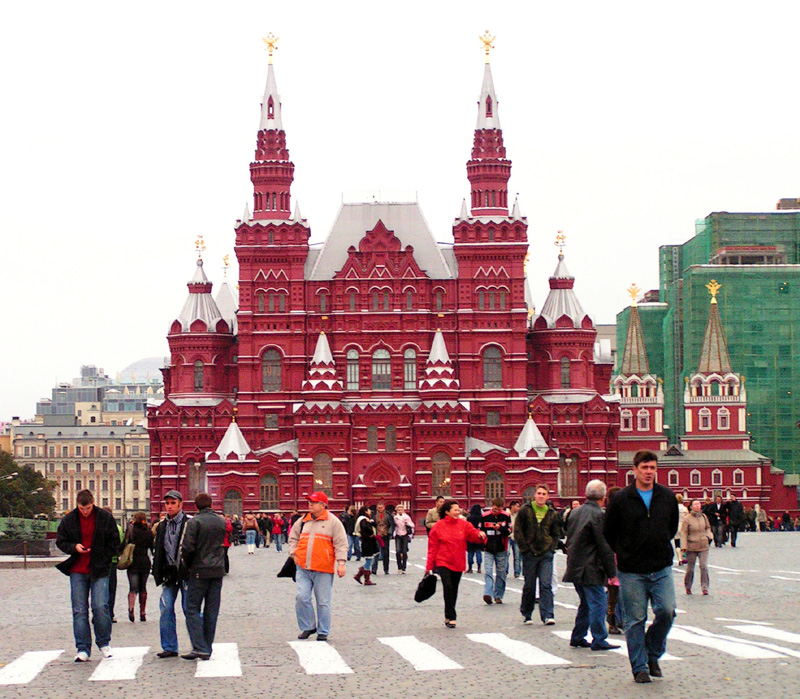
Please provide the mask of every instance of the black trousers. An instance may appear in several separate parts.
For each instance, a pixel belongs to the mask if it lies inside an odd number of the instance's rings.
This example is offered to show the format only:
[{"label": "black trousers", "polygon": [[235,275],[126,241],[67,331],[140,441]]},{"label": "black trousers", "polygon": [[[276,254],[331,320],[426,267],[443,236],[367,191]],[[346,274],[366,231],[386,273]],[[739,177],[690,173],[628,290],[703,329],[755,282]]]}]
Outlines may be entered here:
[{"label": "black trousers", "polygon": [[444,567],[438,567],[436,571],[440,577],[443,592],[444,602],[444,612],[446,620],[455,621],[457,617],[456,612],[456,605],[460,580],[462,576],[462,571],[454,571]]},{"label": "black trousers", "polygon": [[738,534],[738,524],[728,524],[728,531],[732,547],[736,547],[736,543]]},{"label": "black trousers", "polygon": [[409,535],[395,536],[396,556],[398,570],[406,570],[407,566],[409,541]]},{"label": "black trousers", "polygon": [[117,564],[112,562],[109,577],[109,611],[112,622],[115,618],[114,610],[117,588]]},{"label": "black trousers", "polygon": [[[390,552],[389,547],[390,540],[388,536],[382,538],[384,545],[379,545],[379,556],[383,563],[384,572],[388,574],[389,568],[389,556]],[[378,566],[378,555],[376,555],[372,564],[372,572],[377,574]]]}]

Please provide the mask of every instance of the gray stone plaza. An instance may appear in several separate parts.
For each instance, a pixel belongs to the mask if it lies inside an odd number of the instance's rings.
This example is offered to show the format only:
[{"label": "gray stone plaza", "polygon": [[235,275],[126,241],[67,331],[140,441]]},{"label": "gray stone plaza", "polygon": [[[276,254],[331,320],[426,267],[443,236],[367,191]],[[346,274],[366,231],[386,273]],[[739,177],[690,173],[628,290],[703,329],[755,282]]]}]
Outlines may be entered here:
[{"label": "gray stone plaza", "polygon": [[[297,641],[293,582],[274,577],[286,558],[272,547],[248,557],[245,547],[231,548],[231,574],[225,579],[214,656],[207,664],[175,659],[159,660],[158,593],[150,578],[147,622],[129,623],[125,611],[127,576],[120,572],[112,646],[115,658],[103,660],[95,647],[90,664],[75,664],[68,579],[52,568],[0,569],[2,604],[0,644],[0,697],[78,697],[98,693],[118,697],[166,697],[299,696],[309,694],[357,697],[504,696],[623,697],[644,695],[664,697],[701,696],[795,696],[800,685],[800,533],[769,533],[740,535],[738,548],[711,549],[711,596],[684,595],[681,568],[674,568],[679,613],[662,664],[665,678],[644,686],[633,684],[627,657],[620,651],[602,653],[568,647],[577,596],[571,586],[561,584],[556,595],[556,626],[524,625],[518,609],[523,580],[510,577],[504,605],[487,606],[482,599],[483,575],[465,575],[460,586],[458,629],[444,628],[441,594],[420,605],[412,601],[424,564],[425,538],[412,541],[409,575],[398,575],[393,560],[388,577],[380,571],[375,588],[361,587],[351,579],[359,564],[348,563],[348,576],[335,582],[330,642]],[[183,619],[179,613],[179,637],[182,651],[190,649]],[[566,558],[559,554],[556,564],[562,574]]]}]

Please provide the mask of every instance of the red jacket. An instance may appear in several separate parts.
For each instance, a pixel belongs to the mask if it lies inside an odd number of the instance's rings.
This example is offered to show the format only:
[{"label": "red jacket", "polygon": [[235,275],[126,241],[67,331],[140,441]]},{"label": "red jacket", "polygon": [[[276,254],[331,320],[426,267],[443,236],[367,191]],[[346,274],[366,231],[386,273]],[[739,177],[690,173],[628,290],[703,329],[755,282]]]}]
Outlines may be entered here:
[{"label": "red jacket", "polygon": [[466,545],[468,541],[472,543],[479,543],[483,541],[478,530],[470,523],[463,519],[446,516],[434,525],[430,531],[428,539],[428,553],[426,565],[426,570],[433,570],[437,567],[441,566],[457,572],[464,572],[466,568]]}]

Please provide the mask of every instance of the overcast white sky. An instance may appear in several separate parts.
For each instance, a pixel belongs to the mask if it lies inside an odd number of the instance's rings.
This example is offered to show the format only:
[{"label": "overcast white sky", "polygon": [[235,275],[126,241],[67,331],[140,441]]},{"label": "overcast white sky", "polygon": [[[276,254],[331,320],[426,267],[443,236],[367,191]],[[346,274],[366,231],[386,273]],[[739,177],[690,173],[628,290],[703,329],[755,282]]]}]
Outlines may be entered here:
[{"label": "overcast white sky", "polygon": [[584,307],[600,323],[611,323],[627,302],[626,287],[635,280],[643,289],[658,287],[657,246],[691,238],[695,220],[715,211],[770,211],[780,197],[800,195],[797,80],[800,3],[792,2],[376,2],[144,2],[131,3],[47,1],[4,3],[0,12],[0,244],[3,341],[0,345],[0,419],[34,416],[35,401],[90,362],[113,374],[139,358],[167,354],[166,332],[184,302],[195,259],[193,240],[202,233],[207,241],[206,271],[219,284],[223,254],[233,253],[233,224],[252,197],[249,177],[268,62],[261,39],[270,31],[281,36],[275,65],[290,153],[296,168],[292,191],[312,229],[312,242],[325,239],[344,193],[416,192],[436,240],[452,240],[451,226],[468,191],[465,166],[470,153],[483,65],[479,36],[486,28],[498,37],[491,61],[508,157],[514,162],[510,186],[528,219],[534,298],[540,308],[557,258],[553,240],[558,228],[567,234],[566,258]]}]

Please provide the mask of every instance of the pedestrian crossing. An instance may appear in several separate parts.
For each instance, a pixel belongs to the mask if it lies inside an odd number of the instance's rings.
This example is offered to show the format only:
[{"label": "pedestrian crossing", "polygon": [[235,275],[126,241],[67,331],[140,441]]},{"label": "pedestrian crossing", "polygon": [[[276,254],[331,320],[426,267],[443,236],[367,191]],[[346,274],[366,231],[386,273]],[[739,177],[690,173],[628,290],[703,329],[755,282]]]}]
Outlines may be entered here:
[{"label": "pedestrian crossing", "polygon": [[[608,639],[622,648],[600,654],[568,648],[571,631],[567,629],[530,630],[526,627],[518,635],[528,638],[524,641],[502,632],[480,633],[445,632],[446,653],[436,645],[443,635],[432,631],[426,641],[412,635],[379,637],[375,640],[416,672],[462,671],[473,663],[475,646],[480,646],[495,657],[493,665],[504,662],[529,666],[560,666],[585,663],[587,658],[604,663],[618,663],[627,669],[627,653],[624,637],[615,636]],[[667,639],[671,651],[696,656],[699,650],[740,660],[754,661],[800,659],[800,634],[777,628],[770,624],[757,622],[735,623],[719,619],[724,630],[716,632],[689,625],[674,624]],[[311,641],[288,641],[296,659],[296,671],[311,675],[349,675],[369,672],[374,667],[374,657],[363,669],[357,664],[363,661],[363,637],[356,644],[343,637],[330,643]],[[121,682],[145,678],[153,664],[154,649],[147,646],[113,647],[113,656],[89,663],[91,682]],[[0,686],[30,684],[48,673],[64,672],[66,665],[72,665],[72,653],[62,650],[26,651],[5,665],[0,664]],[[243,676],[243,669],[238,643],[215,643],[211,660],[196,663],[194,678],[204,679]],[[661,660],[677,662],[682,661],[682,656],[666,653]],[[292,668],[290,658],[281,668],[282,673]],[[157,661],[162,670],[165,662]]]}]

